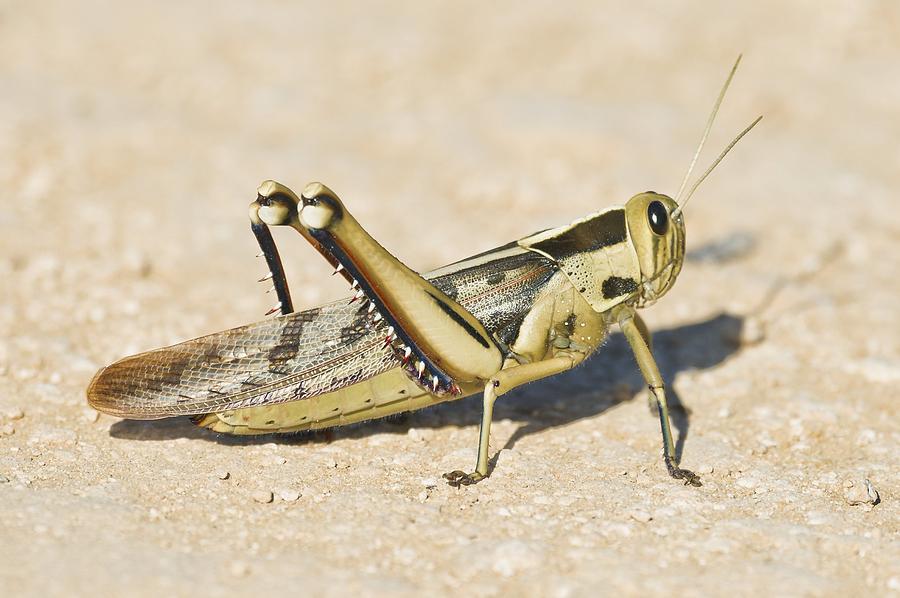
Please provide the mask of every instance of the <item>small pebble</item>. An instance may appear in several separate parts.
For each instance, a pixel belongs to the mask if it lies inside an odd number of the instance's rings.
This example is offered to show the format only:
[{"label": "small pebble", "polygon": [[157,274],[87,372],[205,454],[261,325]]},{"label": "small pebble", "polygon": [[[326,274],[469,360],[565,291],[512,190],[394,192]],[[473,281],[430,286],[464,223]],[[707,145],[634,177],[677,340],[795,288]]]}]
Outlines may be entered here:
[{"label": "small pebble", "polygon": [[15,432],[15,427],[11,423],[7,423],[0,426],[0,436],[12,436]]},{"label": "small pebble", "polygon": [[99,420],[100,413],[93,409],[87,408],[83,410],[83,418],[86,422],[91,423],[95,423]]},{"label": "small pebble", "polygon": [[737,485],[743,488],[750,489],[756,488],[758,484],[758,481],[752,477],[747,476],[743,476],[738,478],[736,482]]},{"label": "small pebble", "polygon": [[254,492],[251,496],[254,501],[263,504],[271,503],[274,499],[274,496],[272,492],[267,490],[259,490]]},{"label": "small pebble", "polygon": [[849,487],[845,485],[844,498],[847,503],[852,506],[865,505],[869,505],[873,506],[880,503],[880,495],[867,478],[862,483],[856,482]]},{"label": "small pebble", "polygon": [[286,502],[295,502],[300,498],[301,494],[300,492],[292,489],[283,488],[283,489],[278,490],[278,495],[280,499]]},{"label": "small pebble", "polygon": [[642,523],[647,523],[651,521],[652,517],[649,512],[639,509],[635,509],[637,510],[632,510],[629,514],[630,517],[636,521]]},{"label": "small pebble", "polygon": [[427,440],[430,435],[426,435],[426,431],[416,428],[410,428],[407,433],[408,437],[412,440],[418,442],[423,442]]},{"label": "small pebble", "polygon": [[218,470],[216,473],[216,477],[221,480],[225,480],[229,479],[231,473],[226,470]]},{"label": "small pebble", "polygon": [[765,338],[765,333],[764,326],[757,318],[751,317],[745,318],[745,320],[741,329],[740,340],[742,345],[746,346],[758,344]]},{"label": "small pebble", "polygon": [[6,419],[13,420],[18,420],[24,418],[25,414],[23,410],[17,407],[13,407],[6,410],[3,415]]},{"label": "small pebble", "polygon": [[563,507],[567,507],[570,506],[576,502],[576,497],[570,496],[562,496],[557,499],[556,504]]},{"label": "small pebble", "polygon": [[8,477],[4,475],[0,474],[0,483],[7,483],[10,481]]},{"label": "small pebble", "polygon": [[229,572],[232,576],[237,577],[245,577],[250,573],[250,569],[249,565],[241,561],[234,561],[229,567]]},{"label": "small pebble", "polygon": [[697,472],[701,474],[711,474],[714,470],[713,466],[708,464],[702,464],[697,468]]},{"label": "small pebble", "polygon": [[777,447],[778,443],[773,439],[771,437],[768,433],[764,432],[764,433],[758,435],[756,440],[766,450]]},{"label": "small pebble", "polygon": [[875,443],[878,437],[877,432],[871,429],[864,429],[858,434],[856,442],[859,446],[863,446]]},{"label": "small pebble", "polygon": [[36,374],[35,370],[27,368],[20,368],[14,372],[15,378],[19,380],[27,380],[33,378]]},{"label": "small pebble", "polygon": [[425,478],[421,480],[421,484],[427,489],[431,489],[438,486],[438,481],[434,478],[428,477],[430,478]]}]

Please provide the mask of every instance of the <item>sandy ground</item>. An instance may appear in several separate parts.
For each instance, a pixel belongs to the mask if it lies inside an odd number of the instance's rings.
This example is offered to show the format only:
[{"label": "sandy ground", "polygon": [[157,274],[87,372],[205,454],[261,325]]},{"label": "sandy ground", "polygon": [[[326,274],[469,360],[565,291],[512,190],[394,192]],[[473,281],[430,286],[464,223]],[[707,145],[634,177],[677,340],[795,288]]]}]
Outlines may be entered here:
[{"label": "sandy ground", "polygon": [[[299,6],[275,1],[206,3],[1,2],[0,13],[0,340],[0,593],[6,596],[218,595],[267,592],[365,596],[474,595],[880,595],[900,593],[900,435],[896,391],[900,377],[898,242],[900,238],[900,9],[896,3],[558,3],[480,7],[480,3]],[[627,346],[617,333],[584,368],[510,393],[497,406],[492,447],[498,466],[487,482],[457,490],[442,484],[440,473],[473,465],[480,404],[476,398],[327,435],[236,440],[195,429],[188,421],[123,422],[87,409],[83,390],[96,369],[122,356],[259,319],[271,301],[254,281],[263,272],[244,212],[260,180],[273,177],[297,188],[318,179],[336,189],[376,237],[414,268],[425,270],[618,203],[647,188],[674,194],[727,68],[741,50],[746,56],[701,164],[759,112],[766,117],[711,178],[687,209],[689,259],[674,290],[644,315],[655,332],[659,362],[687,412],[676,418],[684,465],[702,473],[703,488],[685,487],[668,478],[661,463],[659,433]],[[300,238],[279,236],[297,304],[308,307],[347,293]]]}]

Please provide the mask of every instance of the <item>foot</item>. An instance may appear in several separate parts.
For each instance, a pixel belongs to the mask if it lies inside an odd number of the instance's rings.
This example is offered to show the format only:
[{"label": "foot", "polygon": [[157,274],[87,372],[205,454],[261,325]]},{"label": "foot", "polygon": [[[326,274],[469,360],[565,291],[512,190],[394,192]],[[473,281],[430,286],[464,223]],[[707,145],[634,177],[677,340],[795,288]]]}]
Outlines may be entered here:
[{"label": "foot", "polygon": [[468,473],[458,470],[452,472],[443,474],[443,478],[446,479],[449,485],[457,488],[463,485],[467,486],[477,483],[486,477],[478,472]]},{"label": "foot", "polygon": [[690,485],[696,487],[702,486],[702,483],[699,477],[690,470],[682,469],[674,465],[670,459],[666,456],[665,461],[669,473],[674,479],[684,480],[684,485]]}]

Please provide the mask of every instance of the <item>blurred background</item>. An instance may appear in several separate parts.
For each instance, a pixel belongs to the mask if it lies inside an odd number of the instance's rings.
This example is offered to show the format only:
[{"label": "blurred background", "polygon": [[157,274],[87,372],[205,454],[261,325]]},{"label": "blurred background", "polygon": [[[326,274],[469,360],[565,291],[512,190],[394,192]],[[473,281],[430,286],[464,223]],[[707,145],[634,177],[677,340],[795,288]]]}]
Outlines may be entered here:
[{"label": "blurred background", "polygon": [[[593,595],[599,586],[625,594],[776,591],[796,595],[900,591],[897,494],[900,435],[893,392],[900,377],[897,316],[900,158],[900,8],[895,2],[644,2],[384,3],[0,1],[0,405],[0,579],[11,594],[149,594],[307,587],[314,593],[368,595],[439,593]],[[691,436],[683,440],[685,466],[707,468],[704,490],[695,492],[670,483],[659,463],[658,434],[621,338],[581,371],[515,393],[499,408],[493,448],[509,474],[460,492],[430,482],[445,470],[467,467],[476,440],[477,399],[338,437],[332,443],[218,442],[183,423],[123,424],[87,410],[82,392],[96,369],[119,357],[260,319],[273,301],[255,281],[265,272],[245,215],[259,182],[270,177],[299,190],[312,180],[332,187],[372,234],[409,265],[421,272],[619,203],[646,189],[675,194],[720,86],[738,53],[745,56],[698,167],[702,169],[758,113],[765,118],[703,185],[686,211],[690,259],[673,291],[644,317],[661,335],[660,362],[691,415]],[[347,294],[323,261],[297,235],[277,236],[297,307],[309,307]],[[869,478],[881,492],[881,505],[852,499]],[[259,490],[276,489],[273,505],[247,498]],[[280,487],[295,488],[304,504],[279,498]]]}]

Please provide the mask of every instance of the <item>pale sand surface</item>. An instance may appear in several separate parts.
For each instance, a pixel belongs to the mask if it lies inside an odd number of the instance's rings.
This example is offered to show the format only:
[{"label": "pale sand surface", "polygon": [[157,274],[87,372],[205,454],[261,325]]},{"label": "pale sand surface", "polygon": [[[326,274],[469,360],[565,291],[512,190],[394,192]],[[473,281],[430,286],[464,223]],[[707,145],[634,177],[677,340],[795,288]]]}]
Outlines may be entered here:
[{"label": "pale sand surface", "polygon": [[[894,2],[611,3],[401,4],[250,2],[199,3],[1,2],[0,7],[0,519],[0,594],[7,596],[182,596],[268,593],[353,596],[879,595],[900,593],[900,472],[898,266],[900,220],[900,7]],[[746,55],[701,165],[759,112],[766,118],[712,176],[686,210],[691,257],[671,293],[646,313],[665,375],[690,413],[677,419],[685,466],[702,471],[703,488],[684,487],[668,478],[661,463],[658,426],[625,343],[618,333],[584,368],[513,392],[498,403],[492,445],[499,463],[489,481],[456,491],[440,482],[441,472],[473,466],[480,404],[477,398],[318,437],[235,439],[196,430],[188,421],[124,422],[88,410],[83,391],[96,369],[124,355],[257,320],[271,304],[255,281],[263,271],[244,211],[261,179],[276,178],[296,188],[317,179],[333,187],[375,236],[415,269],[428,269],[590,213],[648,189],[674,194],[727,68],[741,50]],[[310,306],[347,294],[320,258],[297,237],[278,235],[298,306]],[[880,505],[865,504],[865,479],[880,493]],[[783,290],[760,312],[766,292],[783,281]],[[254,501],[272,490],[273,503]]]}]

